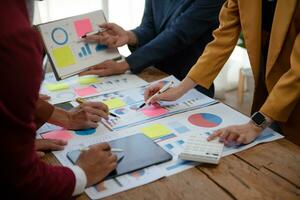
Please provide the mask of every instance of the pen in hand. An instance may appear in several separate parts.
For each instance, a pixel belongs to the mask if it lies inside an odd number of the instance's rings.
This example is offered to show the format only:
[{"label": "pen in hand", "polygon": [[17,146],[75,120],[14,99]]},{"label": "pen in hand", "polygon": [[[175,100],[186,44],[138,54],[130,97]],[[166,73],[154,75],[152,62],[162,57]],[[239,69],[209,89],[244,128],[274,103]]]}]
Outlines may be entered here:
[{"label": "pen in hand", "polygon": [[[86,103],[86,100],[81,98],[76,98],[76,102],[80,104],[84,103],[85,101]],[[113,113],[109,112],[109,115],[116,118],[121,118],[119,116]]]},{"label": "pen in hand", "polygon": [[144,103],[140,106],[139,105],[139,109],[143,108],[144,106],[150,103],[153,97],[164,92],[173,86],[174,82],[173,81],[169,81],[171,82],[166,83],[160,90],[153,95]]},{"label": "pen in hand", "polygon": [[82,36],[81,37],[81,38],[85,38],[89,36],[93,35],[106,31],[106,29],[100,29],[98,30],[89,32]]}]

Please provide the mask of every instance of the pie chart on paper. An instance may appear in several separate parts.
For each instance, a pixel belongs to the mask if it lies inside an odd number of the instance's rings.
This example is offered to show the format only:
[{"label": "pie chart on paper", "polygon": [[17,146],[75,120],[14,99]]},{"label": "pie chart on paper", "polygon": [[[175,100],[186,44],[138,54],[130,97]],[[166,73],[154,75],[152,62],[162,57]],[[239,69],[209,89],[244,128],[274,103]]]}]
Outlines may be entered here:
[{"label": "pie chart on paper", "polygon": [[222,118],[214,114],[208,113],[198,113],[196,114],[191,115],[188,117],[188,121],[192,124],[196,126],[202,127],[205,128],[213,128],[219,126],[222,122],[223,121]]}]

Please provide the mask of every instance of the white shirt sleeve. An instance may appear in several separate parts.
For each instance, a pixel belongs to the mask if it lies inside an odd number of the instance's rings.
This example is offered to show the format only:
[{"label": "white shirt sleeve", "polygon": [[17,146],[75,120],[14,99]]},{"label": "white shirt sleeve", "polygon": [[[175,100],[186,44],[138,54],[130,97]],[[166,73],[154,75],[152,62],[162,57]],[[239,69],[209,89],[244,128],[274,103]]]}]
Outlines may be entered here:
[{"label": "white shirt sleeve", "polygon": [[83,193],[85,188],[87,184],[87,178],[85,172],[78,166],[76,165],[68,167],[73,171],[73,172],[75,176],[75,180],[76,179],[74,191],[72,195],[75,196],[80,194]]}]

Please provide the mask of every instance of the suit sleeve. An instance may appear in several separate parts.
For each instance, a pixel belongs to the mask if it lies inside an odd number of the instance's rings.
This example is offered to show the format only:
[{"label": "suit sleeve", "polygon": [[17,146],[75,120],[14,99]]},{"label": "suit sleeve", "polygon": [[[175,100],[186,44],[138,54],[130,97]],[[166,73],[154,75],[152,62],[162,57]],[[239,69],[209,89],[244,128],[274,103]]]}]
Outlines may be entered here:
[{"label": "suit sleeve", "polygon": [[147,43],[140,47],[128,57],[126,59],[130,66],[131,72],[137,73],[141,71],[145,68],[161,60],[166,57],[170,56],[184,49],[200,38],[203,34],[207,34],[207,31],[211,29],[218,23],[218,14],[223,2],[224,1],[219,0],[207,1],[199,0],[192,2],[186,10],[182,12],[172,24],[167,26],[166,29],[161,32],[154,38]]},{"label": "suit sleeve", "polygon": [[[41,78],[42,50],[42,46],[37,42],[38,34],[33,31],[29,23],[25,1],[17,0],[6,1],[5,6],[0,7],[0,26],[3,30],[0,33],[0,72],[1,76],[0,83],[0,90],[2,94],[0,100],[0,132],[1,138],[0,143],[1,149],[0,153],[1,161],[0,170],[1,178],[0,185],[2,194],[4,197],[9,195],[10,199],[70,199],[74,190],[75,184],[75,177],[72,171],[68,168],[56,166],[51,166],[43,162],[37,157],[34,146],[35,136],[35,129],[34,116]],[[11,26],[13,24],[18,26]]]},{"label": "suit sleeve", "polygon": [[299,101],[300,97],[300,34],[298,33],[297,37],[296,37],[290,58],[290,64],[291,64],[290,68],[287,72],[283,74],[279,80],[275,85],[261,109],[262,112],[274,120],[283,122],[287,121],[294,108]]},{"label": "suit sleeve", "polygon": [[131,31],[134,32],[138,39],[138,46],[142,46],[147,43],[155,37],[155,31],[152,6],[152,0],[146,0],[145,5],[145,7],[142,21],[140,25],[140,26],[133,30]]},{"label": "suit sleeve", "polygon": [[219,28],[213,32],[214,40],[207,45],[202,55],[191,69],[187,76],[193,80],[196,83],[208,89],[211,85],[218,74],[230,56],[233,50],[237,43],[238,38],[241,31],[240,19],[239,15],[238,4],[237,0],[227,0],[224,4],[221,10],[219,18],[220,24]]}]

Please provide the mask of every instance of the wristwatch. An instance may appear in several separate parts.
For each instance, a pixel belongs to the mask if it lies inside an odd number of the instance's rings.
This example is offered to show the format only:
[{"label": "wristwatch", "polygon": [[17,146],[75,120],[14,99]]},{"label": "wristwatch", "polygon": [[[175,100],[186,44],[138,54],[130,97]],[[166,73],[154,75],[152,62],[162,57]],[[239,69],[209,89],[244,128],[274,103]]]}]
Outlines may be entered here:
[{"label": "wristwatch", "polygon": [[263,114],[259,112],[255,112],[251,117],[251,119],[252,123],[258,127],[262,128],[263,129],[267,128],[270,124],[271,124]]}]

